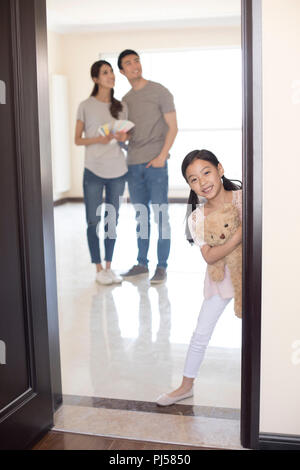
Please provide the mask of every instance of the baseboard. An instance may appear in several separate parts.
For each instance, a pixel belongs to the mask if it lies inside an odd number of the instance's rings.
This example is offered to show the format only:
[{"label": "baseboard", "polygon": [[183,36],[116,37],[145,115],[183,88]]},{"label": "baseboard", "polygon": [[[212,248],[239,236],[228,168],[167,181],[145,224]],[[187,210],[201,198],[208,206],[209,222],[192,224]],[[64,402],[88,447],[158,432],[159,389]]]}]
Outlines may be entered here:
[{"label": "baseboard", "polygon": [[53,204],[55,207],[58,206],[68,203],[81,203],[85,200],[81,197],[65,197],[67,198],[62,198],[55,201],[54,202]]},{"label": "baseboard", "polygon": [[300,450],[300,436],[287,435],[273,434],[261,433],[259,436],[259,450]]},{"label": "baseboard", "polygon": [[[67,198],[62,198],[55,201],[54,202],[54,207],[62,205],[68,203],[83,203],[84,199],[80,197],[65,197]],[[181,203],[185,204],[187,203],[187,199],[182,197],[169,197],[168,200],[169,203],[173,203],[181,204]],[[128,197],[126,198],[125,199],[126,203],[130,203],[130,198]],[[105,199],[104,197],[104,201],[105,203]]]}]

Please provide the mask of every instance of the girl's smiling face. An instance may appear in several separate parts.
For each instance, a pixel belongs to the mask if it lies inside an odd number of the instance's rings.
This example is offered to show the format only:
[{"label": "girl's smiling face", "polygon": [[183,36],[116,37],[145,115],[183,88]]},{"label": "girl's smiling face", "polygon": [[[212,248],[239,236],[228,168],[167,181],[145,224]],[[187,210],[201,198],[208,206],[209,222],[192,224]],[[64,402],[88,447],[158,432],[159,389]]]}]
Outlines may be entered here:
[{"label": "girl's smiling face", "polygon": [[214,198],[220,191],[223,186],[221,178],[224,174],[223,166],[219,163],[217,167],[207,161],[199,159],[196,159],[187,167],[185,176],[190,187],[198,196],[203,197],[209,200]]}]

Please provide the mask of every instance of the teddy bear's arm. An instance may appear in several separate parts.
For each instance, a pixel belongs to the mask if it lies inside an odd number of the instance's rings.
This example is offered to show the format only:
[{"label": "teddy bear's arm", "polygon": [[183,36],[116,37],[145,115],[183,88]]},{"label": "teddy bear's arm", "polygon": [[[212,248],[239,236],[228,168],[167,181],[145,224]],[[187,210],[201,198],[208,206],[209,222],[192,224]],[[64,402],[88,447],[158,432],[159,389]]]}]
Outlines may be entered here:
[{"label": "teddy bear's arm", "polygon": [[212,246],[206,245],[201,248],[201,253],[208,265],[213,264],[218,261],[222,259],[229,254],[241,243],[242,239],[242,228],[240,225],[237,230],[233,235],[228,241],[222,245]]},{"label": "teddy bear's arm", "polygon": [[224,259],[222,259],[212,264],[208,265],[208,272],[209,276],[212,281],[219,282],[223,280],[225,275],[225,263]]}]

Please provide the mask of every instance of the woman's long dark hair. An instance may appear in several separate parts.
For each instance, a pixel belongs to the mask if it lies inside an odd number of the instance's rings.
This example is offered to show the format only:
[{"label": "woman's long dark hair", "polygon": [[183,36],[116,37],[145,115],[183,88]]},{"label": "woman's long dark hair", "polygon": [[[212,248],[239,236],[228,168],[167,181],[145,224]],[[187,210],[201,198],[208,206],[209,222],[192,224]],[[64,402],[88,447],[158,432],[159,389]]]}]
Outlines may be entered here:
[{"label": "woman's long dark hair", "polygon": [[[220,163],[215,155],[211,152],[207,150],[203,149],[204,150],[195,150],[186,155],[182,163],[182,167],[181,168],[183,176],[187,182],[186,173],[187,167],[196,159],[207,161],[213,165],[217,168],[219,163]],[[188,225],[188,218],[190,215],[196,208],[199,204],[199,200],[197,194],[191,189],[189,196],[187,205],[186,220],[186,237],[188,241],[192,244],[193,242]],[[222,175],[223,186],[226,191],[234,191],[242,189],[242,182],[238,180],[231,180]],[[238,183],[240,184],[235,184],[234,181]]]},{"label": "woman's long dark hair", "polygon": [[[114,118],[118,119],[119,113],[122,111],[123,107],[121,102],[114,98],[114,90],[112,87],[111,92],[111,103],[110,110],[111,114]],[[108,62],[104,60],[99,60],[92,65],[91,70],[91,77],[94,78],[98,78],[99,76],[100,70],[103,65],[108,65],[113,71],[111,64]],[[96,85],[96,82],[92,91],[91,96],[96,96],[99,88],[97,83]]]}]

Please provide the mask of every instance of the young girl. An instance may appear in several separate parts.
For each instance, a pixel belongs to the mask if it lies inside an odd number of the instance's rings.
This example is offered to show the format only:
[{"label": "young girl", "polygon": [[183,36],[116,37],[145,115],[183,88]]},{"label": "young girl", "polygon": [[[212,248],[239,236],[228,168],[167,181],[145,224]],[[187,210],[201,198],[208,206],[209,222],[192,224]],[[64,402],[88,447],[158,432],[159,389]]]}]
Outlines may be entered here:
[{"label": "young girl", "polygon": [[[119,198],[123,195],[125,184],[125,176],[127,172],[127,166],[124,155],[117,141],[124,142],[128,139],[127,134],[121,132],[104,136],[99,135],[99,127],[116,119],[127,119],[127,106],[114,98],[115,75],[110,64],[102,59],[91,65],[91,76],[94,83],[94,88],[90,97],[81,103],[78,108],[75,135],[75,145],[85,145],[85,163],[83,184],[87,226],[87,237],[91,260],[96,266],[96,281],[103,284],[119,283],[123,281],[110,269],[116,238],[116,227],[119,211]],[[115,213],[114,220],[108,220],[108,216],[112,218],[112,211],[106,207],[106,219],[109,224],[109,231],[104,241],[106,267],[103,267],[100,254],[99,239],[97,231],[97,227],[100,221],[100,216],[97,211],[103,200],[103,191],[105,187],[105,203],[113,206]]]},{"label": "young girl", "polygon": [[[206,244],[196,236],[196,223],[203,222],[205,217],[212,212],[222,208],[224,203],[233,203],[238,209],[242,221],[242,195],[241,184],[237,185],[224,176],[224,169],[214,154],[206,150],[195,150],[187,155],[182,164],[182,173],[191,189],[188,202],[187,219],[187,240],[199,246],[203,257],[208,264],[212,264],[232,252],[242,241],[242,229],[241,225],[231,238],[224,245],[211,247]],[[193,383],[204,357],[205,351],[217,322],[219,318],[234,295],[233,287],[231,282],[229,270],[226,265],[224,281],[218,282],[210,281],[207,270],[204,285],[204,300],[200,312],[196,328],[191,339],[185,363],[182,382],[179,388],[167,394],[160,395],[155,403],[161,406],[168,406],[193,395]],[[199,198],[205,198],[205,205],[199,207]]]}]

